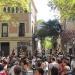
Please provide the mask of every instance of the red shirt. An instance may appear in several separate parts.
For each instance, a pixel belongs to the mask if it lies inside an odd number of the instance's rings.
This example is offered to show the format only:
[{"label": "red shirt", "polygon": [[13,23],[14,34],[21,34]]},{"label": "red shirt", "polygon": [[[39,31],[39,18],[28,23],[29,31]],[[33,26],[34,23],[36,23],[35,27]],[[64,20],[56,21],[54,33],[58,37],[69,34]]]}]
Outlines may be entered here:
[{"label": "red shirt", "polygon": [[0,75],[7,75],[5,71],[3,70],[4,71],[0,71]]}]

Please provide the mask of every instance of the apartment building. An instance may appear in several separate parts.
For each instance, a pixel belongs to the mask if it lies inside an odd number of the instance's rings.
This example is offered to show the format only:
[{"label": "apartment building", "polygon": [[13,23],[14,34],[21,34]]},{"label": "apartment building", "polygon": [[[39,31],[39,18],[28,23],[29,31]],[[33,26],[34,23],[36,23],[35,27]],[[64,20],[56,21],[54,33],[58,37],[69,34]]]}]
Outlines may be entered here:
[{"label": "apartment building", "polygon": [[4,8],[2,10],[6,15],[2,18],[4,19],[0,19],[0,55],[2,56],[4,56],[2,55],[7,56],[11,54],[14,49],[16,51],[14,52],[18,55],[22,54],[21,53],[27,56],[33,53],[32,48],[32,34],[34,33],[34,29],[36,22],[37,9],[36,8],[33,0],[31,0],[31,1],[29,5],[29,6],[31,10],[32,11],[28,12],[24,11],[21,7],[12,7],[7,5],[2,7]]}]

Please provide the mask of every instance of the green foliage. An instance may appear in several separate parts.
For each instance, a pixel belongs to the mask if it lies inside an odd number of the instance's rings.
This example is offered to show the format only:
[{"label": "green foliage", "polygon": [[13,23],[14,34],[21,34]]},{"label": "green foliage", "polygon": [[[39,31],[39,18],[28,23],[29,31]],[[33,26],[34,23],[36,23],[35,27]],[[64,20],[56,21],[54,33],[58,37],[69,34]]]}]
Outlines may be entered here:
[{"label": "green foliage", "polygon": [[41,19],[37,21],[37,25],[41,24],[45,21]]},{"label": "green foliage", "polygon": [[53,8],[57,8],[60,12],[62,20],[63,19],[75,19],[75,0],[49,0],[49,6]]},{"label": "green foliage", "polygon": [[52,49],[53,45],[52,44],[52,39],[50,37],[46,37],[43,43],[44,48],[47,49]]},{"label": "green foliage", "polygon": [[30,0],[0,0],[0,7],[7,5],[15,7],[16,6],[22,7],[23,9],[29,11],[29,4]]},{"label": "green foliage", "polygon": [[40,29],[38,30],[37,31],[37,35],[41,37],[52,36],[58,36],[61,31],[61,27],[58,21],[56,20],[50,20],[47,22],[43,22]]},{"label": "green foliage", "polygon": [[30,7],[29,6],[30,0],[0,0],[0,20],[10,20],[12,18],[12,14],[11,14],[4,12],[3,11],[3,7],[7,7],[5,6],[11,7],[15,7],[13,8],[18,7],[19,7],[23,9],[23,11],[28,12],[30,11]]},{"label": "green foliage", "polygon": [[[47,22],[42,22],[41,28],[38,30],[37,29],[36,35],[41,38],[42,43],[41,41],[42,45],[42,47],[46,49],[51,49],[53,47],[54,48],[55,47],[54,44],[55,43],[57,38],[59,35],[61,31],[61,27],[59,22],[56,20],[50,20]],[[44,38],[49,37],[47,36],[52,37],[53,37],[52,40],[49,40],[48,38],[48,40]]]}]

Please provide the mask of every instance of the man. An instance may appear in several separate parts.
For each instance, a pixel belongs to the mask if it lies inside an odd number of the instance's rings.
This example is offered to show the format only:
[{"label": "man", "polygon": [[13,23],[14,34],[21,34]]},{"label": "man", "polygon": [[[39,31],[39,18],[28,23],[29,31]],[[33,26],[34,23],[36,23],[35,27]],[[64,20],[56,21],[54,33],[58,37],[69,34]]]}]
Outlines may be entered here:
[{"label": "man", "polygon": [[43,64],[44,75],[48,75],[48,63],[45,57],[44,66]]},{"label": "man", "polygon": [[17,65],[17,66],[14,67],[14,75],[22,75],[21,72],[21,67]]},{"label": "man", "polygon": [[51,63],[49,65],[49,75],[51,74],[52,75],[57,74],[55,75],[59,75],[58,74],[59,65],[55,59],[56,58],[52,58]]},{"label": "man", "polygon": [[75,69],[75,57],[74,57],[71,62],[71,70]]},{"label": "man", "polygon": [[20,65],[19,64],[18,60],[17,62],[16,60],[14,64],[13,62],[14,65],[10,68],[9,73],[9,75],[15,75],[14,72],[15,65],[16,66]]},{"label": "man", "polygon": [[31,65],[29,61],[25,60],[23,61],[24,65],[24,69],[22,73],[24,74],[22,75],[33,75],[33,70],[32,70],[30,65]]},{"label": "man", "polygon": [[59,68],[59,65],[55,59],[56,58],[52,58],[51,62],[53,62],[49,64],[49,68],[52,69],[54,67]]}]

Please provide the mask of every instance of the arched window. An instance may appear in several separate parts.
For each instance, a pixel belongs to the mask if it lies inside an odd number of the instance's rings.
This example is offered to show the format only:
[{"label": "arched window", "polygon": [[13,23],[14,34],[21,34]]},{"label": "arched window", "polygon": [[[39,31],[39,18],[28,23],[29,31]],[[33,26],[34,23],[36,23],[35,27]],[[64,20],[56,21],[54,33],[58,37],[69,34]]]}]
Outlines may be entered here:
[{"label": "arched window", "polygon": [[3,9],[3,12],[6,12],[7,10],[7,8],[5,6]]},{"label": "arched window", "polygon": [[12,13],[16,12],[15,11],[15,8],[13,6],[11,9]]},{"label": "arched window", "polygon": [[7,9],[8,13],[12,12],[11,11],[11,8],[9,6]]},{"label": "arched window", "polygon": [[16,13],[19,13],[19,9],[20,8],[16,7]]},{"label": "arched window", "polygon": [[20,37],[24,37],[25,35],[25,23],[20,23],[19,28],[19,35]]}]

